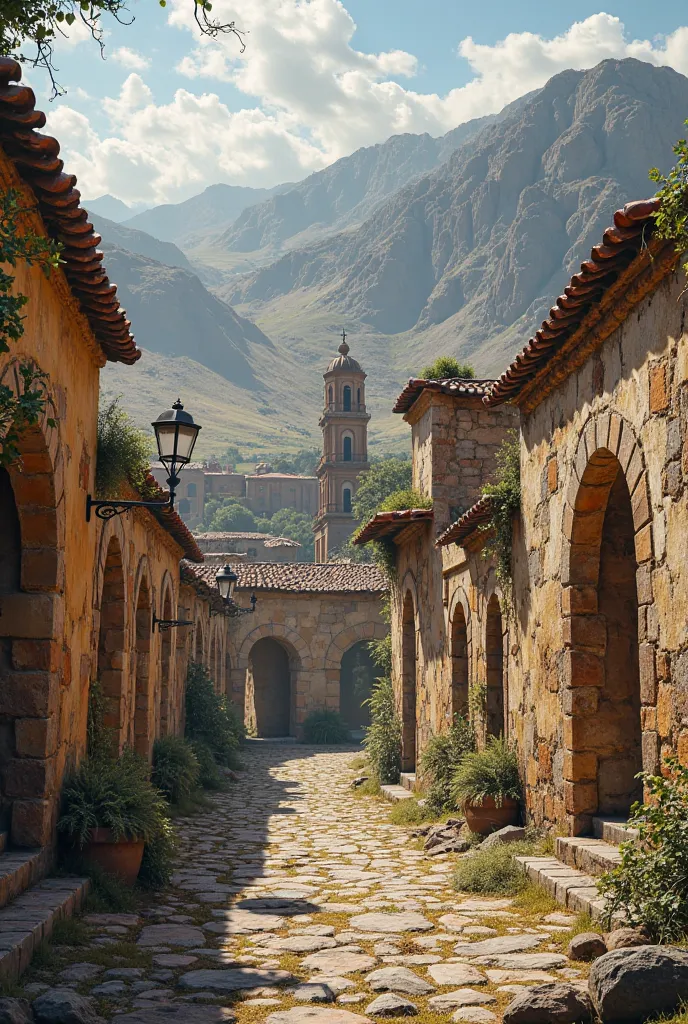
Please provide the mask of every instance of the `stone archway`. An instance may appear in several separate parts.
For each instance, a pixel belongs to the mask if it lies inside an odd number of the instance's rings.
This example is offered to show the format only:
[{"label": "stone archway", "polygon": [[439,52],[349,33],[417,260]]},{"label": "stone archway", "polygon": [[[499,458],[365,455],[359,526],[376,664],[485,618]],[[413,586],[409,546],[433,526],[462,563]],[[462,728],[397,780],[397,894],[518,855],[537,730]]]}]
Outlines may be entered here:
[{"label": "stone archway", "polygon": [[[170,709],[171,695],[173,691],[173,677],[174,667],[172,630],[168,629],[160,632],[160,676],[159,699],[156,717],[156,737],[166,737],[170,731]],[[162,607],[162,619],[167,620],[174,619],[172,592],[171,587],[168,583],[164,588],[164,595]]]},{"label": "stone archway", "polygon": [[371,696],[374,680],[379,673],[373,661],[369,648],[369,641],[359,640],[344,652],[341,659],[339,674],[339,710],[342,718],[353,735],[360,737],[370,724],[370,710],[367,701]]},{"label": "stone archway", "polygon": [[97,679],[103,695],[103,725],[111,738],[111,748],[114,754],[120,751],[124,742],[123,727],[126,685],[125,676],[126,625],[125,618],[126,599],[125,576],[121,546],[118,536],[111,536],[106,549],[102,572],[102,584],[100,598],[97,658]]},{"label": "stone archway", "polygon": [[463,603],[457,598],[451,622],[451,697],[450,720],[452,724],[457,714],[468,718],[469,698],[469,645],[468,622]]},{"label": "stone archway", "polygon": [[135,682],[134,705],[132,718],[133,730],[133,744],[135,751],[147,759],[152,751],[150,656],[152,628],[152,609],[150,588],[147,576],[142,574],[140,580],[137,595],[135,617]]},{"label": "stone archway", "polygon": [[257,728],[256,721],[254,686],[251,661],[251,652],[260,639],[275,639],[287,653],[289,661],[290,711],[290,731],[286,735],[294,735],[297,729],[298,721],[297,709],[299,696],[305,697],[300,688],[307,685],[307,674],[313,670],[313,661],[309,646],[301,636],[292,628],[280,623],[266,623],[255,628],[243,638],[236,660],[237,670],[244,678],[244,712],[246,725],[249,730]]},{"label": "stone archway", "polygon": [[497,594],[493,592],[488,601],[486,615],[486,638],[485,643],[486,665],[486,730],[488,736],[503,736],[505,729],[504,698],[504,668],[503,623],[501,609]]},{"label": "stone archway", "polygon": [[[565,744],[567,749],[566,808],[573,834],[589,831],[594,815],[626,815],[632,803],[642,795],[642,786],[634,776],[644,768],[654,771],[656,764],[643,764],[643,737],[641,725],[641,652],[638,635],[638,552],[647,548],[637,535],[649,526],[649,502],[641,452],[626,422],[619,431],[627,445],[609,443],[597,448],[594,421],[591,444],[589,424],[582,437],[583,449],[576,461],[580,475],[570,489],[572,500],[565,514],[565,536],[569,542],[564,578],[568,585],[563,594],[566,654],[566,688],[564,692]],[[653,687],[646,695],[646,703],[653,703]],[[588,458],[585,436],[592,451]]]},{"label": "stone archway", "polygon": [[292,676],[290,655],[283,643],[273,637],[265,637],[256,641],[249,654],[249,684],[247,688],[252,697],[252,710],[256,733],[260,737],[281,737],[293,735],[295,712],[295,688]]},{"label": "stone archway", "polygon": [[407,772],[414,772],[416,767],[417,697],[417,684],[416,680],[417,664],[417,643],[415,609],[412,593],[408,590],[403,598],[402,615],[401,716],[402,724],[402,771]]}]

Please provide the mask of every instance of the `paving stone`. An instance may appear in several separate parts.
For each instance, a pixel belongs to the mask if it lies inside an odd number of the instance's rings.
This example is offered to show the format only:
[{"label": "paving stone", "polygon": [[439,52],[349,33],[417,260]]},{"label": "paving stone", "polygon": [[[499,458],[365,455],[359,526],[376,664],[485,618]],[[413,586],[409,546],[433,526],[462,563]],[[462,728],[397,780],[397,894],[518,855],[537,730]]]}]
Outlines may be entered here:
[{"label": "paving stone", "polygon": [[483,965],[488,965],[506,969],[527,970],[550,970],[566,966],[569,962],[565,955],[553,953],[516,953],[518,954],[485,956],[476,958],[474,962]]},{"label": "paving stone", "polygon": [[29,1003],[24,999],[5,997],[0,997],[0,1024],[33,1024],[33,1020]]},{"label": "paving stone", "polygon": [[270,1014],[267,1018],[267,1024],[364,1024],[369,1018],[345,1010],[303,1006]]},{"label": "paving stone", "polygon": [[367,932],[396,933],[426,931],[432,930],[433,926],[432,922],[420,914],[411,912],[389,913],[373,913],[353,916],[349,924],[351,928]]},{"label": "paving stone", "polygon": [[326,983],[305,983],[291,990],[291,995],[297,1000],[301,1002],[316,1003],[331,1003],[335,1001],[335,994]]},{"label": "paving stone", "polygon": [[418,1014],[418,1009],[416,1005],[409,1001],[391,992],[388,992],[378,997],[366,1007],[365,1013],[373,1017],[390,1017],[413,1016]]},{"label": "paving stone", "polygon": [[346,991],[351,988],[355,987],[355,982],[348,978],[336,976],[317,976],[307,979],[309,983],[325,984],[337,995]]},{"label": "paving stone", "polygon": [[495,1014],[481,1007],[465,1007],[456,1011],[452,1016],[452,1021],[457,1022],[468,1022],[468,1024],[491,1024],[498,1019]]},{"label": "paving stone", "polygon": [[196,947],[202,947],[205,943],[205,938],[201,929],[193,926],[181,925],[155,924],[157,925],[148,925],[143,928],[138,940],[138,945],[145,947],[154,947],[164,944],[185,948]]},{"label": "paving stone", "polygon": [[351,994],[345,994],[337,997],[337,1003],[346,1004],[357,1004],[365,1001],[367,997],[362,993],[353,993]]},{"label": "paving stone", "polygon": [[461,956],[475,956],[516,953],[533,949],[542,943],[543,937],[536,935],[515,935],[513,936],[502,936],[469,943],[459,943],[454,948],[454,953]]},{"label": "paving stone", "polygon": [[140,979],[143,975],[144,971],[140,968],[130,967],[118,967],[106,970],[103,977],[108,979],[135,980]]},{"label": "paving stone", "polygon": [[500,984],[511,982],[534,983],[554,983],[558,979],[544,971],[536,970],[491,970],[487,969],[486,973],[490,982]]},{"label": "paving stone", "polygon": [[496,998],[492,995],[469,988],[462,988],[449,993],[445,993],[431,997],[428,1001],[429,1008],[434,1012],[443,1013],[465,1006],[496,1003]]},{"label": "paving stone", "polygon": [[119,926],[129,929],[139,926],[142,922],[142,918],[139,915],[133,914],[103,913],[101,914],[88,914],[84,916],[83,920],[85,924],[98,927]]},{"label": "paving stone", "polygon": [[90,996],[109,998],[118,996],[128,991],[128,986],[124,981],[118,980],[111,980],[96,986],[90,990]]},{"label": "paving stone", "polygon": [[93,1006],[93,1001],[69,989],[50,989],[39,996],[32,1004],[33,1015],[37,1024],[98,1024],[102,1020],[97,1014]]},{"label": "paving stone", "polygon": [[285,917],[273,914],[239,909],[234,909],[227,911],[223,910],[213,911],[213,916],[221,918],[225,925],[225,934],[250,934],[256,932],[276,931],[285,926]]},{"label": "paving stone", "polygon": [[95,964],[83,962],[85,963],[75,963],[60,972],[59,977],[62,981],[79,983],[90,980],[99,976],[103,971],[103,967]]},{"label": "paving stone", "polygon": [[177,968],[190,966],[198,961],[198,957],[187,954],[171,954],[158,954],[153,957],[153,962],[156,966],[170,968]]},{"label": "paving stone", "polygon": [[346,974],[367,971],[375,965],[375,958],[361,953],[354,953],[343,950],[330,951],[324,950],[307,956],[300,964],[306,970],[314,970],[331,974]]},{"label": "paving stone", "polygon": [[137,1009],[132,1012],[117,1015],[113,1019],[113,1024],[230,1024],[237,1019],[234,1012],[228,1008],[219,1006],[196,1007],[178,1004],[170,1004],[166,1006],[151,1006]]},{"label": "paving stone", "polygon": [[304,935],[302,936],[291,936],[273,939],[268,943],[266,949],[285,952],[304,953],[336,948],[338,943],[331,937],[325,937]]},{"label": "paving stone", "polygon": [[385,967],[372,972],[365,979],[368,985],[375,991],[394,991],[418,996],[428,994],[434,991],[434,986],[414,972],[404,967]]},{"label": "paving stone", "polygon": [[297,980],[288,972],[279,970],[259,970],[251,968],[238,968],[236,969],[203,969],[185,973],[179,979],[179,988],[198,990],[204,989],[220,992],[232,992],[262,987],[266,985],[287,985]]},{"label": "paving stone", "polygon": [[453,986],[480,985],[487,984],[487,978],[474,965],[453,963],[432,964],[428,969],[428,973],[439,986]]}]

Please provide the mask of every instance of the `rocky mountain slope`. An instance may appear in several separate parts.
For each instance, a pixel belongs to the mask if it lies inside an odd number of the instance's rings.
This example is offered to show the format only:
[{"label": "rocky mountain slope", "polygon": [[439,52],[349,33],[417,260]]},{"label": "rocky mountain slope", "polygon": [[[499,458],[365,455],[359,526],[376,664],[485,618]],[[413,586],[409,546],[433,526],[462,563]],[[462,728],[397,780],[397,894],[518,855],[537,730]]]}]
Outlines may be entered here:
[{"label": "rocky mountain slope", "polygon": [[90,213],[109,219],[113,222],[119,223],[133,216],[133,211],[128,205],[119,199],[109,194],[101,195],[103,196],[88,200],[84,200],[84,205]]},{"label": "rocky mountain slope", "polygon": [[133,229],[102,216],[95,214],[89,209],[89,218],[93,224],[95,229],[102,237],[104,243],[148,258],[172,267],[179,267],[194,274],[194,269],[185,254],[174,243],[162,241],[140,230]]},{"label": "rocky mountain slope", "polygon": [[292,318],[283,330],[294,330],[302,310],[315,307],[356,320],[387,336],[400,334],[398,352],[412,338],[414,352],[446,351],[471,357],[480,373],[500,371],[547,309],[574,267],[600,237],[616,206],[653,193],[646,173],[652,165],[670,166],[674,141],[686,133],[682,124],[688,112],[688,80],[677,72],[631,60],[607,60],[588,72],[568,71],[556,76],[541,90],[463,143],[439,168],[411,182],[388,199],[360,227],[293,251],[220,292],[230,303],[245,303],[259,323],[263,306],[288,299]]}]

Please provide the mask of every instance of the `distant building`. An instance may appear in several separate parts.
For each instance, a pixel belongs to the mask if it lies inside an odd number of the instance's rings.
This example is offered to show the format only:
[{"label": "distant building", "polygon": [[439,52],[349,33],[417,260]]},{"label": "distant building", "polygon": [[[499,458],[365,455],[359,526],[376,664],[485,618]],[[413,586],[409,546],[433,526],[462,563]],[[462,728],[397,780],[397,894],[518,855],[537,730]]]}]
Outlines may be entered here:
[{"label": "distant building", "polygon": [[254,532],[208,532],[197,534],[195,538],[199,548],[205,554],[229,553],[243,555],[242,561],[251,562],[296,562],[301,545],[292,539]]},{"label": "distant building", "polygon": [[256,475],[245,477],[245,490],[246,504],[257,516],[263,513],[271,514],[286,507],[315,517],[318,510],[318,482],[316,476],[302,476],[293,474],[273,472],[270,466],[263,464],[256,467]]},{"label": "distant building", "polygon": [[319,482],[319,510],[314,524],[315,542],[315,562],[321,563],[327,562],[331,553],[347,541],[358,524],[353,516],[352,505],[360,473],[369,468],[367,448],[367,429],[370,416],[366,410],[364,384],[366,375],[357,361],[348,354],[350,350],[344,333],[338,356],[333,359],[325,372],[324,407],[319,423],[323,434],[323,454],[316,472]]}]

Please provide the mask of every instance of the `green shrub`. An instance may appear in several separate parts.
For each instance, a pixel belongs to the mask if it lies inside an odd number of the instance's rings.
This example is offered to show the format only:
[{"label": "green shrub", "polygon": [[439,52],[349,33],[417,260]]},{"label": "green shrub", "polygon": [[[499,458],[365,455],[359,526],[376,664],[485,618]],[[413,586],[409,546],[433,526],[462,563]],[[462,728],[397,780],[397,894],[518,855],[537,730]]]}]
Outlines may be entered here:
[{"label": "green shrub", "polygon": [[467,719],[457,715],[448,732],[432,737],[422,755],[420,764],[423,778],[430,782],[426,796],[428,807],[437,814],[441,813],[445,810],[454,810],[455,804],[452,795],[452,782],[456,769],[465,754],[475,749],[475,739],[472,727]]},{"label": "green shrub", "polygon": [[453,775],[451,786],[451,795],[457,807],[462,807],[467,802],[480,805],[486,797],[494,798],[496,806],[500,807],[505,799],[521,800],[522,790],[516,753],[504,738],[490,737],[483,750],[466,753]]},{"label": "green shrub", "polygon": [[221,790],[225,788],[225,783],[223,777],[220,772],[212,751],[207,744],[197,740],[190,743],[199,765],[199,770],[198,783],[203,789],[212,790]]},{"label": "green shrub", "polygon": [[520,465],[520,441],[518,433],[514,430],[509,430],[495,456],[497,465],[494,483],[485,486],[483,493],[491,499],[490,520],[483,529],[491,531],[484,549],[485,557],[492,556],[496,559],[496,576],[504,586],[509,589],[511,581],[512,539],[514,516],[519,512],[521,504]]},{"label": "green shrub", "polygon": [[368,642],[368,648],[371,657],[376,667],[383,676],[390,677],[392,668],[392,637],[390,632],[383,638],[379,640],[373,640]]},{"label": "green shrub", "polygon": [[370,706],[371,724],[366,731],[364,743],[372,771],[381,784],[392,784],[398,782],[401,769],[401,724],[397,715],[392,684],[388,677],[383,677],[376,680],[373,686],[371,696],[365,703]]},{"label": "green shrub", "polygon": [[118,759],[101,758],[87,758],[67,782],[63,794],[63,810],[57,826],[78,848],[85,845],[93,828],[104,827],[111,829],[115,839],[137,839],[151,840],[158,834],[167,818],[166,804],[162,796],[149,780],[147,762],[132,751],[126,749]]},{"label": "green shrub", "polygon": [[521,892],[527,887],[528,883],[525,873],[515,859],[515,855],[531,855],[534,851],[534,844],[524,842],[505,845],[496,845],[486,849],[477,848],[469,854],[460,858],[455,871],[454,882],[456,889],[462,892],[490,895],[515,895]]},{"label": "green shrub", "polygon": [[434,816],[431,810],[427,805],[423,806],[415,799],[411,798],[401,800],[393,804],[389,816],[390,822],[397,825],[416,825],[432,819]]},{"label": "green shrub", "polygon": [[436,359],[434,363],[424,367],[420,372],[420,378],[427,380],[440,380],[453,378],[470,379],[475,379],[475,371],[469,364],[461,363],[453,357],[441,356]]},{"label": "green shrub", "polygon": [[188,668],[186,684],[186,737],[193,741],[200,741],[208,746],[218,763],[230,767],[236,767],[238,763],[238,750],[245,736],[243,722],[236,708],[224,696],[216,693],[213,682],[204,666],[197,663],[191,663]]},{"label": "green shrub", "polygon": [[169,885],[173,871],[174,862],[178,846],[176,832],[170,821],[164,820],[161,824],[159,831],[145,844],[143,857],[137,881],[143,887],[149,889],[160,889]]},{"label": "green shrub", "polygon": [[96,679],[90,683],[88,698],[87,721],[87,750],[89,758],[103,756],[111,752],[111,736],[104,725],[105,698],[100,681]]},{"label": "green shrub", "polygon": [[648,792],[648,803],[635,803],[629,817],[629,825],[638,830],[638,838],[621,844],[621,861],[618,867],[602,877],[599,882],[600,891],[606,900],[607,925],[614,914],[623,913],[631,925],[644,925],[655,942],[673,942],[683,939],[688,933],[688,769],[673,756],[666,759],[667,776],[641,775]]},{"label": "green shrub", "polygon": [[154,745],[151,780],[170,802],[175,803],[189,795],[198,783],[200,771],[198,760],[191,745],[183,737],[169,736],[156,740]]},{"label": "green shrub", "polygon": [[304,721],[304,728],[303,742],[314,744],[342,744],[350,741],[350,733],[342,718],[338,713],[328,709],[319,709],[310,713]]},{"label": "green shrub", "polygon": [[123,486],[129,484],[139,491],[144,488],[153,449],[152,439],[134,425],[127,413],[120,406],[119,396],[98,413],[96,470],[95,487],[97,497],[114,497],[121,496]]}]

